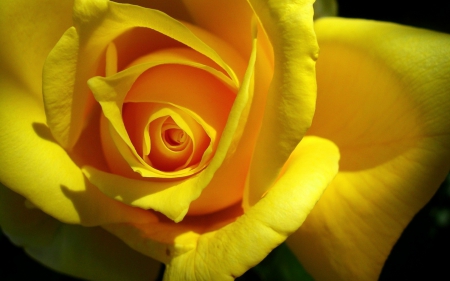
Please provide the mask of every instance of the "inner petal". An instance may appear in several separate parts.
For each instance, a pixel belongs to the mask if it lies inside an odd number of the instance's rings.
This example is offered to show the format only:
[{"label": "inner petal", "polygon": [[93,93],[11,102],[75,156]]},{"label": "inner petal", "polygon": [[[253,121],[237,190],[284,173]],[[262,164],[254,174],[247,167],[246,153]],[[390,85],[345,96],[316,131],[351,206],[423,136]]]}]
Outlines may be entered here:
[{"label": "inner petal", "polygon": [[148,157],[153,167],[163,171],[172,171],[184,168],[191,163],[193,151],[193,143],[191,137],[182,129],[181,129],[171,117],[162,117],[150,123],[149,131],[151,143],[151,149]]},{"label": "inner petal", "polygon": [[212,141],[212,136],[208,134],[209,129],[204,127],[204,124],[198,122],[195,116],[191,116],[190,112],[172,105],[163,103],[141,102],[143,103],[127,103],[124,105],[123,116],[124,123],[129,136],[134,147],[140,156],[148,165],[157,170],[167,172],[179,171],[185,169],[194,169],[198,170],[205,166],[213,156]]},{"label": "inner petal", "polygon": [[189,136],[181,129],[177,128],[171,128],[167,129],[166,123],[163,127],[163,131],[161,134],[161,136],[164,142],[168,149],[172,151],[179,151],[183,149],[188,145],[191,140]]}]

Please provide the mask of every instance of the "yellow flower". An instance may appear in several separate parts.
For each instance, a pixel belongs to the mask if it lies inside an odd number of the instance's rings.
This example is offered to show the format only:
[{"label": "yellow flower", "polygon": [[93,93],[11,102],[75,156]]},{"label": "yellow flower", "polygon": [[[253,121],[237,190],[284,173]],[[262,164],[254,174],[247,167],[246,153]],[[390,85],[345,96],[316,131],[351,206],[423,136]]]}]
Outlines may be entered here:
[{"label": "yellow flower", "polygon": [[[289,244],[309,272],[319,280],[375,280],[394,242],[410,219],[430,198],[449,169],[450,139],[449,113],[450,99],[445,94],[450,88],[448,50],[449,36],[390,24],[333,19],[321,21],[313,28],[312,1],[125,1],[143,6],[124,5],[104,0],[46,1],[32,2],[15,0],[0,2],[0,58],[0,104],[0,168],[0,225],[5,233],[32,256],[48,266],[71,275],[94,280],[148,280],[156,277],[160,262],[166,263],[166,280],[231,280],[255,265],[290,235]],[[317,65],[317,111],[315,66],[318,50],[315,32],[322,50]],[[342,157],[337,173],[339,153]]]}]

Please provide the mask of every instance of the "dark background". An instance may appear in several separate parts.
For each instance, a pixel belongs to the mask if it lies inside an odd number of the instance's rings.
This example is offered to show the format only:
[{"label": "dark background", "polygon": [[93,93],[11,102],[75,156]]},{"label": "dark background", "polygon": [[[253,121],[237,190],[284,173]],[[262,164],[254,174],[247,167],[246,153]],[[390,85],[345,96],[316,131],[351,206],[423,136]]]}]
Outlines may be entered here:
[{"label": "dark background", "polygon": [[[450,280],[450,274],[448,270],[450,263],[450,183],[446,181],[433,198],[414,219],[405,230],[400,239],[395,246],[383,269],[380,280]],[[339,0],[339,15],[343,17],[361,18],[388,21],[450,33],[450,1],[408,1],[382,0],[372,1],[350,0]],[[78,280],[49,270],[32,260],[24,254],[22,250],[12,245],[5,236],[0,235],[0,252],[2,257],[6,257],[6,261],[0,262],[0,280],[8,281],[25,280],[69,281]],[[263,275],[269,272],[276,272],[276,262],[289,262],[279,260],[286,249],[282,248],[275,250],[261,266],[246,273],[240,280],[272,280]],[[275,270],[270,270],[271,266]]]},{"label": "dark background", "polygon": [[423,1],[397,0],[373,0],[369,1],[353,0],[338,0],[339,8],[339,15],[343,17],[373,19],[377,20],[394,22],[418,27],[422,27],[443,32],[450,33],[450,1],[445,0]]}]

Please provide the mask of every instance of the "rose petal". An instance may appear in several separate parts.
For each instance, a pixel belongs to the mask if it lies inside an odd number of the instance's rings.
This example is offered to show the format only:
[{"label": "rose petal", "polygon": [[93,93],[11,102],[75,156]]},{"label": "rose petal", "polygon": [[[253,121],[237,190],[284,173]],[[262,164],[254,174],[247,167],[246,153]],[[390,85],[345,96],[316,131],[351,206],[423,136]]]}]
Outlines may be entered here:
[{"label": "rose petal", "polygon": [[[128,224],[107,225],[107,229],[119,237],[136,250],[167,263],[165,278],[169,280],[231,280],[239,276],[262,260],[267,254],[300,226],[329,183],[337,173],[339,154],[335,145],[326,140],[313,137],[307,137],[297,147],[274,185],[258,203],[235,221],[221,228],[221,224],[211,227],[211,222],[200,217],[192,217],[193,220],[202,220],[199,228],[195,223],[190,224],[186,221],[176,225],[164,223],[132,225]],[[219,212],[215,221],[231,220]],[[236,210],[232,209],[226,213],[240,214]]]},{"label": "rose petal", "polygon": [[[206,130],[202,126],[204,122],[198,122],[186,111],[182,108],[176,107],[169,104],[149,103],[127,103],[124,112],[124,121],[131,139],[133,140],[133,132],[135,134],[133,143],[138,151],[137,145],[141,145],[141,157],[152,166],[160,170],[171,172],[180,171],[186,168],[193,171],[201,171],[211,158],[213,150],[217,145],[210,144],[213,139],[215,144],[216,134],[215,130],[206,124]],[[173,125],[172,128],[177,128],[186,134],[187,139],[184,143],[177,146],[169,148],[161,136],[163,132],[154,126],[163,127],[168,125],[168,118],[172,120]],[[174,166],[172,169],[162,169],[155,167],[159,165]]]},{"label": "rose petal", "polygon": [[118,65],[118,61],[117,48],[113,42],[111,42],[107,47],[105,55],[105,76],[110,76],[116,73],[117,73]]},{"label": "rose petal", "polygon": [[[78,138],[90,112],[94,101],[91,97],[89,89],[85,83],[89,78],[101,74],[102,70],[98,68],[102,55],[110,42],[119,35],[134,27],[143,27],[152,29],[178,41],[207,56],[224,69],[230,78],[238,84],[238,79],[233,71],[214,50],[209,47],[181,23],[158,11],[131,5],[126,5],[104,0],[97,1],[91,0],[75,0],[74,9],[74,28],[69,29],[50,53],[44,66],[43,85],[47,119],[50,128],[56,140],[65,148],[71,148]],[[60,75],[60,69],[66,70],[65,75]],[[78,54],[75,58],[74,52]],[[65,53],[69,56],[67,60]]]},{"label": "rose petal", "polygon": [[159,271],[160,263],[133,250],[127,246],[121,241],[101,228],[97,227],[90,228],[62,223],[35,208],[27,208],[24,198],[0,184],[0,223],[2,230],[16,245],[23,247],[30,256],[52,269],[84,279],[95,280],[155,280]]},{"label": "rose petal", "polygon": [[161,216],[160,221],[147,224],[113,224],[105,225],[104,228],[126,242],[132,248],[150,257],[156,257],[165,263],[169,263],[171,259],[186,252],[194,249],[200,234],[217,230],[235,221],[244,212],[239,204],[235,204],[220,211],[200,216],[186,216],[181,222],[177,223]]},{"label": "rose petal", "polygon": [[158,0],[116,0],[115,2],[123,3],[127,3],[162,11],[163,12],[174,18],[188,22],[192,22],[191,17],[181,0],[166,0],[162,1]]},{"label": "rose petal", "polygon": [[[189,204],[200,196],[201,192],[209,183],[224,160],[232,143],[235,139],[235,134],[238,127],[242,125],[241,115],[247,105],[248,99],[250,94],[256,56],[256,37],[253,44],[253,52],[248,65],[247,71],[233,105],[217,149],[213,158],[207,168],[198,174],[180,181],[158,181],[154,182],[141,180],[134,180],[111,174],[102,172],[92,167],[84,167],[84,172],[89,180],[107,195],[115,199],[130,205],[137,206],[147,209],[150,208],[161,212],[176,222],[182,221],[189,208]],[[121,99],[125,98],[123,93],[127,93],[132,82],[127,81],[126,85],[113,83],[109,84],[111,77],[106,78],[95,78],[90,80],[90,85],[94,90],[97,99],[101,99],[106,102],[101,102],[105,113],[105,106],[109,106],[113,109],[110,111],[116,114],[116,118],[120,118],[121,114],[117,114],[118,109],[116,99],[120,97]],[[233,202],[242,195],[238,192],[229,192],[228,186],[221,185],[221,189],[227,190],[231,195],[226,196],[232,198],[231,202]],[[225,199],[222,203],[219,199],[218,205],[223,208],[229,204],[230,200]],[[141,66],[141,65],[128,69],[128,71]],[[114,89],[115,86],[123,88],[117,90]],[[100,87],[106,88],[100,91]],[[238,186],[237,191],[242,189]]]},{"label": "rose petal", "polygon": [[[96,99],[101,105],[105,116],[109,121],[110,125],[115,131],[112,136],[116,145],[123,156],[133,170],[138,172],[145,177],[172,178],[176,176],[187,176],[196,171],[187,172],[166,172],[155,169],[147,164],[138,154],[128,134],[122,119],[122,106],[130,91],[129,102],[155,102],[170,103],[181,106],[203,117],[196,120],[202,123],[205,118],[211,125],[204,124],[204,128],[212,137],[214,133],[207,127],[222,129],[232,101],[230,95],[226,96],[228,89],[218,80],[214,79],[210,74],[226,80],[229,80],[212,68],[187,61],[164,61],[156,60],[153,62],[149,62],[131,67],[115,75],[104,78],[96,77],[89,80],[89,85],[93,92]],[[178,71],[177,75],[181,74],[179,83],[161,82],[168,75],[158,76],[158,71],[151,73],[144,73],[149,68],[169,63],[191,65],[208,71],[203,73],[193,70],[182,69]],[[203,106],[208,95],[213,97],[208,99],[221,114],[214,112],[209,108]],[[136,79],[143,73],[142,83],[136,83]],[[185,91],[190,88],[190,95],[180,94]],[[212,96],[217,91],[220,95]],[[147,91],[151,86],[151,94]],[[236,112],[237,117],[241,112]],[[202,75],[205,79],[199,79]]]},{"label": "rose petal", "polygon": [[251,34],[252,32],[252,20],[253,12],[247,1],[233,0],[217,0],[213,1],[197,0],[181,0],[186,8],[189,12],[193,20],[193,23],[219,36],[239,51],[242,57],[246,58],[250,56],[251,52],[252,38]]},{"label": "rose petal", "polygon": [[[3,80],[8,81],[14,81],[25,87],[33,94],[41,99],[42,79],[42,66],[46,57],[51,49],[67,28],[72,25],[72,1],[47,0],[41,1],[13,0],[1,0],[0,5],[0,51],[0,86]],[[31,46],[40,46],[38,48]]]},{"label": "rose petal", "polygon": [[201,185],[199,188],[200,175],[194,175],[183,180],[171,181],[164,181],[136,180],[109,173],[103,172],[94,168],[86,165],[82,170],[90,182],[106,195],[116,200],[131,206],[136,206],[145,209],[152,209],[162,213],[176,222],[181,221],[187,213],[190,202],[196,199],[201,191]]},{"label": "rose petal", "polygon": [[316,95],[315,61],[318,53],[318,48],[314,32],[312,17],[313,13],[312,1],[308,0],[296,1],[263,1],[255,0],[250,2],[263,25],[272,43],[274,52],[274,74],[267,98],[263,121],[256,145],[248,180],[248,185],[244,200],[244,207],[252,206],[260,199],[262,194],[271,186],[289,156],[310,126],[314,112]]},{"label": "rose petal", "polygon": [[[14,191],[22,195],[40,209],[61,221],[68,223],[77,223],[85,225],[97,225],[106,223],[130,221],[138,221],[142,222],[155,220],[150,214],[140,209],[130,207],[110,199],[100,192],[85,179],[81,171],[65,150],[58,145],[52,137],[45,123],[45,114],[43,108],[42,101],[37,99],[27,91],[12,85],[2,85],[2,91],[0,97],[0,106],[5,109],[10,109],[0,111],[0,157],[0,181]],[[94,162],[86,161],[91,164]]]},{"label": "rose petal", "polygon": [[377,279],[385,260],[398,237],[411,219],[434,194],[450,168],[450,96],[450,35],[386,23],[358,20],[324,19],[317,22],[316,27],[321,52],[317,67],[319,93],[316,113],[310,133],[331,139],[341,150],[341,171],[326,191],[301,228],[291,237],[291,248],[314,278],[326,280],[372,280]]}]

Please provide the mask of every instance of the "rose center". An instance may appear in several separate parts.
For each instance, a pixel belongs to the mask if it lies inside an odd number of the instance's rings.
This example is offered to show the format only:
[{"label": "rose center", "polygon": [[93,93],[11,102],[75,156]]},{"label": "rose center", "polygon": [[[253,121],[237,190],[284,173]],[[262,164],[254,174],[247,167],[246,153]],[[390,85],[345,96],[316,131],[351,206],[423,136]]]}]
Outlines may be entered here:
[{"label": "rose center", "polygon": [[181,129],[175,129],[171,128],[166,130],[163,129],[161,136],[167,148],[174,151],[178,151],[186,146],[188,140],[190,140],[189,136]]}]

